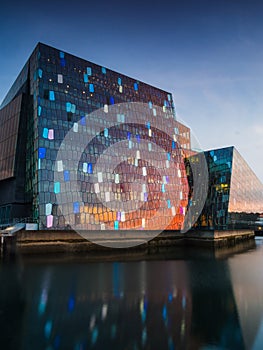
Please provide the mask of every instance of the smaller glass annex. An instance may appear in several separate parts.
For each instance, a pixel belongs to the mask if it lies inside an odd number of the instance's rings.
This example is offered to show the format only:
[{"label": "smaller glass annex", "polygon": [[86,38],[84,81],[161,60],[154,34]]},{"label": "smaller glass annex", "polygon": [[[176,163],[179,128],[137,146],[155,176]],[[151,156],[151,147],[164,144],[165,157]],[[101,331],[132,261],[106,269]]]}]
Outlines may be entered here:
[{"label": "smaller glass annex", "polygon": [[[228,148],[217,149],[204,152],[208,166],[209,178],[207,198],[202,212],[194,226],[195,228],[204,229],[215,229],[219,230],[232,229],[246,229],[253,224],[259,214],[263,212],[263,185],[239,153],[234,147],[226,147]],[[193,184],[191,177],[191,164],[199,161],[199,154],[187,158],[186,165],[190,188]],[[189,202],[189,207],[197,203],[192,203],[190,195]]]}]

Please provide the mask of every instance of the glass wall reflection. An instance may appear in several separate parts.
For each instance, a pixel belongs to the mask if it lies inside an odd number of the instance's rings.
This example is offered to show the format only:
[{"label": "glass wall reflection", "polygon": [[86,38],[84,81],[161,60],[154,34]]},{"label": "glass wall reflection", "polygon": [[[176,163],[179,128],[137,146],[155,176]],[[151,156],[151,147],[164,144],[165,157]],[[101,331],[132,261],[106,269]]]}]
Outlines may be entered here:
[{"label": "glass wall reflection", "polygon": [[16,264],[2,264],[0,270],[1,288],[0,295],[1,347],[8,349],[79,349],[212,349],[253,349],[260,340],[260,329],[263,317],[262,278],[257,278],[263,273],[259,266],[254,275],[250,273],[254,263],[262,256],[262,245],[248,254],[239,254],[228,260],[218,260],[213,257],[203,256],[177,260],[122,262],[91,262],[84,259],[61,261],[28,259]]}]

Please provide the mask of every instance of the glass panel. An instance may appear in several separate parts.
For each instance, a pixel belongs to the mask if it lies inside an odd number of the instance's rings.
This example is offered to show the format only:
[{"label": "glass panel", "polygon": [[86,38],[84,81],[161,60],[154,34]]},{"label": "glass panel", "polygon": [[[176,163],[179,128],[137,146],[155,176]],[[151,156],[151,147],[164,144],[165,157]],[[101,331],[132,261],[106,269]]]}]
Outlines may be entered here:
[{"label": "glass panel", "polygon": [[92,94],[94,91],[94,85],[93,84],[89,84],[89,90]]},{"label": "glass panel", "polygon": [[52,91],[49,91],[49,100],[51,101],[55,101],[55,96],[54,91],[50,90]]},{"label": "glass panel", "polygon": [[38,151],[38,156],[40,159],[44,159],[46,155],[46,148],[40,147]]},{"label": "glass panel", "polygon": [[58,74],[58,83],[61,83],[62,85],[63,81],[63,75],[62,74]]}]

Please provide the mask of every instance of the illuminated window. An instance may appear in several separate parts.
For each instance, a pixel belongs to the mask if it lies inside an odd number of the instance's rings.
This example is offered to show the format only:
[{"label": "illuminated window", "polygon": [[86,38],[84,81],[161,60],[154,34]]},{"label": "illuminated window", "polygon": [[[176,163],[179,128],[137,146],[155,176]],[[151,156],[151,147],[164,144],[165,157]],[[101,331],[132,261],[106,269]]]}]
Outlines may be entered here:
[{"label": "illuminated window", "polygon": [[65,170],[64,173],[64,181],[67,181],[65,182],[70,181],[70,172],[67,170]]},{"label": "illuminated window", "polygon": [[60,182],[55,182],[54,185],[54,193],[56,194],[60,193]]},{"label": "illuminated window", "polygon": [[94,85],[93,84],[89,84],[89,92],[93,93],[94,91]]},{"label": "illuminated window", "polygon": [[83,127],[84,126],[86,125],[86,120],[85,116],[81,116],[80,123]]},{"label": "illuminated window", "polygon": [[48,130],[49,129],[45,128],[43,130],[43,138],[48,138]]},{"label": "illuminated window", "polygon": [[40,147],[38,151],[38,156],[40,159],[44,159],[46,156],[46,148],[42,147]]},{"label": "illuminated window", "polygon": [[57,78],[58,82],[58,83],[62,84],[63,82],[63,75],[62,74],[58,74]]},{"label": "illuminated window", "polygon": [[88,174],[92,174],[93,172],[92,163],[88,163],[88,169],[87,170]]},{"label": "illuminated window", "polygon": [[85,83],[88,83],[88,74],[84,73],[83,78]]},{"label": "illuminated window", "polygon": [[55,101],[55,96],[54,91],[50,90],[49,93],[49,100],[51,101]]},{"label": "illuminated window", "polygon": [[80,212],[80,207],[78,202],[74,202],[73,205],[73,210],[74,214],[76,214]]}]

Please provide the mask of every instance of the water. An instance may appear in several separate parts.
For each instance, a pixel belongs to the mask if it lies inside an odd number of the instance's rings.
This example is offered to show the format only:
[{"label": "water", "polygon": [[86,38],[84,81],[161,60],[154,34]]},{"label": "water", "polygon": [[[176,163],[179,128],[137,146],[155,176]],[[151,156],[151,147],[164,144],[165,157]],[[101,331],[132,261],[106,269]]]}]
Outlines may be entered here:
[{"label": "water", "polygon": [[114,261],[102,262],[83,257],[70,257],[62,256],[55,258],[18,257],[15,261],[2,261],[0,265],[0,343],[2,349],[48,350],[55,349],[70,349],[75,350],[90,349],[117,350],[154,349],[158,350],[169,349],[263,349],[263,240],[257,239],[256,244],[244,249],[243,253],[221,252],[214,254],[210,252],[199,252],[198,248],[191,250],[172,253],[163,260],[156,258],[145,261]]}]

